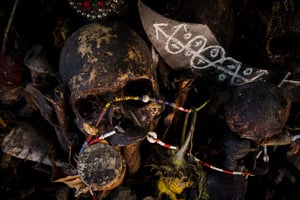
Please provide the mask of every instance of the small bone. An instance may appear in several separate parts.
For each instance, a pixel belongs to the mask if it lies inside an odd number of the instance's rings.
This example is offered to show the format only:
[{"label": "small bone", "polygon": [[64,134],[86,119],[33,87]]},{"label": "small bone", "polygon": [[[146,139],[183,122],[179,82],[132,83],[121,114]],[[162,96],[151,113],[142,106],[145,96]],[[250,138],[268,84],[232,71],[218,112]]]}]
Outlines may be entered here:
[{"label": "small bone", "polygon": [[139,148],[140,146],[140,142],[138,142],[133,144],[125,146],[123,149],[123,156],[128,167],[128,173],[131,175],[135,174],[138,170],[140,168],[141,162],[141,157]]}]

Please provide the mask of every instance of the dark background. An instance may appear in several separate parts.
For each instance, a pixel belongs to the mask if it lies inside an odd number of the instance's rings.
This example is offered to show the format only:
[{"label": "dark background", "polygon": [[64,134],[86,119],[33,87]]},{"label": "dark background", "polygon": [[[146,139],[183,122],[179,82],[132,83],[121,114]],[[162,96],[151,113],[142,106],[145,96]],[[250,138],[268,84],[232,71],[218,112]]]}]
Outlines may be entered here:
[{"label": "dark background", "polygon": [[[232,57],[251,66],[280,71],[290,70],[295,73],[299,72],[300,13],[300,6],[298,0],[276,1],[240,0],[228,1],[189,1],[179,0],[175,1],[167,0],[147,0],[146,3],[151,7],[164,15],[177,20],[198,23],[208,23],[222,45]],[[46,49],[49,63],[57,70],[60,51],[64,40],[53,32],[64,26],[68,31],[67,36],[81,26],[89,22],[79,16],[70,9],[67,0],[20,0],[13,20],[12,27],[8,35],[8,40],[5,54],[9,55],[22,66],[22,59],[28,50],[35,44],[42,44]],[[28,161],[11,157],[1,152],[0,191],[1,199],[74,199],[72,192],[65,185],[51,182],[51,168]],[[248,186],[245,199],[270,199],[274,200],[289,199],[300,199],[300,159],[299,154],[289,156],[290,146],[281,146],[272,148],[270,157],[269,170],[267,174],[248,178]],[[8,106],[0,104],[0,117],[6,120],[8,126],[0,128],[0,140],[25,116],[19,116],[19,112],[23,105],[22,101]],[[120,17],[115,18],[128,24],[146,39],[138,15],[135,1],[130,1],[127,12]],[[0,30],[1,47],[4,33],[14,2],[7,0],[0,0]],[[299,129],[299,103],[294,101],[289,122],[291,126]],[[24,66],[21,86],[31,81],[27,70]],[[142,192],[137,185],[137,194],[142,193],[151,195],[154,186],[150,184],[149,189]],[[272,52],[271,57],[267,50],[267,43],[270,39],[271,42],[269,48]],[[33,116],[33,121],[40,120],[39,116]],[[227,187],[220,187],[220,190],[227,190]],[[222,4],[226,11],[221,11]],[[57,40],[62,42],[55,43]]]}]

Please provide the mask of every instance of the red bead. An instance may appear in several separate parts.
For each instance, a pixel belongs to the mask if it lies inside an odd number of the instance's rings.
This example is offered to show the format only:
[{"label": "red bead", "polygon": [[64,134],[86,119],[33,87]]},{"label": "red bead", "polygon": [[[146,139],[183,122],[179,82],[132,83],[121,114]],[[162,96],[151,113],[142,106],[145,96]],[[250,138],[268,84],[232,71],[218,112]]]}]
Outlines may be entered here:
[{"label": "red bead", "polygon": [[88,10],[90,9],[90,2],[89,1],[85,1],[82,3],[84,8]]},{"label": "red bead", "polygon": [[104,0],[100,0],[97,2],[97,6],[103,8],[104,6]]}]

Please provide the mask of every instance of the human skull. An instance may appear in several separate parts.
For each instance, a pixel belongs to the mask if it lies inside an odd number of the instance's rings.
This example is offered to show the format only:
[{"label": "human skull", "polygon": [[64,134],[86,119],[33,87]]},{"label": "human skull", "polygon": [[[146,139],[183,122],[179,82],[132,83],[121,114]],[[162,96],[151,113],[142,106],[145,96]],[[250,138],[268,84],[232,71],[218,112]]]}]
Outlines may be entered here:
[{"label": "human skull", "polygon": [[235,88],[231,101],[225,105],[225,119],[231,130],[238,134],[241,138],[245,138],[253,140],[261,140],[270,138],[281,133],[288,119],[291,106],[291,101],[290,94],[282,90],[275,85],[263,82],[250,82]]},{"label": "human skull", "polygon": [[118,97],[147,95],[153,97],[159,98],[159,86],[157,80],[155,68],[149,48],[139,35],[126,25],[119,22],[107,22],[102,24],[96,23],[92,23],[84,26],[75,31],[66,42],[61,53],[59,73],[64,85],[69,88],[70,94],[70,103],[75,115],[75,122],[78,127],[83,133],[92,135],[104,133],[113,130],[117,125],[124,130],[124,134],[116,134],[108,138],[109,142],[113,145],[120,146],[128,145],[144,138],[149,130],[153,129],[157,124],[159,116],[163,109],[162,105],[152,102],[147,103],[136,101],[121,101],[112,103],[102,120],[96,125],[99,116],[107,103],[112,102]]}]

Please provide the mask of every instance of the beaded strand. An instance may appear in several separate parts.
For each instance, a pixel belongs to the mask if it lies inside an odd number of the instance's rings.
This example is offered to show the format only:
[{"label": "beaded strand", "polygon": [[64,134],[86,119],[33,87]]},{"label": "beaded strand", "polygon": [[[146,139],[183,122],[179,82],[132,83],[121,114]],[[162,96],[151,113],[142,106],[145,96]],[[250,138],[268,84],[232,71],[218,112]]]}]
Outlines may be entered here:
[{"label": "beaded strand", "polygon": [[[192,155],[193,154],[188,153],[187,155],[193,159],[197,162],[210,169],[223,173],[227,174],[232,175],[254,176],[255,175],[248,171],[234,171],[222,169],[213,165],[207,163],[199,159]],[[147,134],[147,138],[148,142],[152,143],[156,143],[165,148],[174,150],[178,150],[178,147],[168,144],[163,142],[157,138],[157,134],[154,132],[150,132]]]},{"label": "beaded strand", "polygon": [[[113,103],[115,103],[123,101],[140,101],[144,103],[153,102],[157,102],[155,103],[166,105],[180,111],[188,113],[192,111],[191,109],[188,109],[170,102],[159,99],[153,98],[151,98],[147,95],[143,95],[142,97],[136,96],[129,96],[119,97],[115,97],[113,101],[111,102],[106,103],[99,116],[96,123],[96,127],[98,127],[100,122],[109,108]],[[205,101],[200,107],[196,108],[196,111],[198,111],[204,107],[209,101]]]},{"label": "beaded strand", "polygon": [[[104,116],[107,111],[113,103],[124,101],[134,100],[135,101],[141,101],[145,103],[148,103],[149,101],[158,103],[166,105],[180,111],[188,113],[192,112],[192,109],[187,109],[170,102],[164,101],[160,99],[151,98],[147,95],[141,96],[143,97],[135,96],[115,97],[115,98],[112,102],[108,102],[104,107],[101,112],[98,118],[96,123],[96,127],[98,127],[100,122]],[[192,157],[195,161],[213,170],[232,175],[242,175],[249,176],[249,175],[253,176],[253,174],[249,172],[245,171],[244,172],[234,171],[227,170],[216,167],[205,162],[195,157],[191,154],[188,154],[188,156]],[[147,135],[147,140],[151,143],[156,143],[165,148],[174,150],[178,150],[178,147],[176,146],[165,143],[159,139],[158,138],[156,133],[154,132],[149,132]],[[84,148],[90,145],[100,141],[116,133],[115,129],[112,131],[104,134],[91,141],[91,135],[88,136],[81,149],[80,152],[82,152]],[[206,101],[201,105],[197,108],[194,110],[197,112],[207,105],[206,104],[210,101]]]}]

